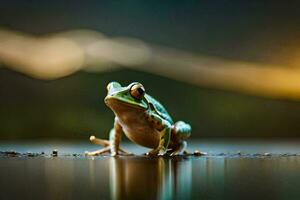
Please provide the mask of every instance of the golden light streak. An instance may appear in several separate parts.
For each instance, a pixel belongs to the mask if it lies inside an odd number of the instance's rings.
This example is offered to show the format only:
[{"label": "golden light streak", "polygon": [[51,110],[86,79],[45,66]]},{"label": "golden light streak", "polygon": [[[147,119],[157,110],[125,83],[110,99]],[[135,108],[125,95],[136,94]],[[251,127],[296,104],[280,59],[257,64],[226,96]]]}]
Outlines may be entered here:
[{"label": "golden light streak", "polygon": [[1,62],[12,69],[22,73],[24,73],[33,77],[43,79],[53,79],[71,74],[79,70],[83,63],[84,59],[82,48],[76,44],[76,43],[69,39],[61,37],[54,37],[48,36],[40,38],[5,30],[0,30],[0,58]]},{"label": "golden light streak", "polygon": [[109,70],[116,69],[121,66],[148,72],[193,84],[206,87],[236,91],[244,93],[274,98],[278,98],[300,100],[300,69],[296,67],[292,68],[284,66],[279,66],[231,60],[194,54],[179,50],[150,44],[133,38],[111,38],[97,32],[88,30],[77,30],[43,36],[44,37],[35,37],[21,33],[0,29],[0,60],[5,66],[33,77],[43,79],[54,79],[66,76],[82,69],[89,71],[99,72]]}]

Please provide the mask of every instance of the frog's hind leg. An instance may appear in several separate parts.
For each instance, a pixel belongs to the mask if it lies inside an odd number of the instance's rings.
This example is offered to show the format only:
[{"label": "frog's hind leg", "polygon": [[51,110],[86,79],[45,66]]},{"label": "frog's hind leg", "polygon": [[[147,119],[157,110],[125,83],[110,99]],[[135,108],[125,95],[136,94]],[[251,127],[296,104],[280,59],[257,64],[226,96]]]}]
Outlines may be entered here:
[{"label": "frog's hind leg", "polygon": [[191,134],[191,126],[188,124],[182,121],[179,121],[175,123],[172,127],[172,135],[177,139],[175,140],[179,140],[179,141],[187,139]]}]

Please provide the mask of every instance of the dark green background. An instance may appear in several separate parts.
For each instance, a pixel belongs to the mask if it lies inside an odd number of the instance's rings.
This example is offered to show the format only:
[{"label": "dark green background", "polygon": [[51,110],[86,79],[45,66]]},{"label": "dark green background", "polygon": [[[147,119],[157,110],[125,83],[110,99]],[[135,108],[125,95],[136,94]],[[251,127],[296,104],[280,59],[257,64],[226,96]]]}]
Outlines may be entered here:
[{"label": "dark green background", "polygon": [[[193,137],[225,136],[300,136],[300,103],[295,101],[274,100],[197,87],[146,73],[138,72],[126,69],[101,74],[80,72],[59,80],[49,81],[35,80],[5,69],[0,69],[0,138],[6,139],[55,137],[74,138],[85,138],[92,134],[96,134],[105,137],[113,122],[113,113],[104,105],[105,87],[109,81],[114,80],[127,84],[133,81],[139,81],[143,83],[148,93],[155,97],[164,104],[175,120],[184,120],[191,123],[193,127]],[[177,48],[201,54],[241,60],[265,63],[282,64],[291,67],[295,67],[295,63],[291,62],[290,57],[300,45],[299,34],[300,15],[299,10],[300,4],[292,1],[287,2],[271,1],[156,1],[73,1],[68,2],[56,1],[21,1],[2,0],[0,4],[0,25],[5,28],[9,28],[38,35],[60,31],[83,28],[97,30],[109,36],[126,36],[135,37],[146,41]]]}]

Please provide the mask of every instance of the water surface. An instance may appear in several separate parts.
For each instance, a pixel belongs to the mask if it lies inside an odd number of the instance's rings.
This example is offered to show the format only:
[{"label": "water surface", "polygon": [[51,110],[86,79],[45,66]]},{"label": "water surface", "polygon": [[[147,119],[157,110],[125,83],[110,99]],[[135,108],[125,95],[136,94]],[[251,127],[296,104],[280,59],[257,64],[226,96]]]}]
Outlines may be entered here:
[{"label": "water surface", "polygon": [[[41,142],[21,142],[17,143],[1,142],[0,151],[13,149],[20,152],[30,151],[35,152],[45,151],[46,156],[28,157],[24,156],[12,157],[0,156],[0,199],[139,199],[300,199],[300,153],[300,142],[283,140],[205,140],[191,143],[190,150],[197,148],[208,152],[208,156],[197,157],[193,156],[169,158],[149,158],[142,156],[121,157],[113,158],[108,156],[94,157],[74,156],[70,153],[81,153],[85,150],[90,150],[96,147],[85,142],[64,143],[55,141]],[[140,154],[146,150],[126,143],[125,148]],[[48,154],[55,147],[59,152],[59,157],[53,157]],[[264,153],[269,151],[272,156],[262,156],[256,153]]]}]

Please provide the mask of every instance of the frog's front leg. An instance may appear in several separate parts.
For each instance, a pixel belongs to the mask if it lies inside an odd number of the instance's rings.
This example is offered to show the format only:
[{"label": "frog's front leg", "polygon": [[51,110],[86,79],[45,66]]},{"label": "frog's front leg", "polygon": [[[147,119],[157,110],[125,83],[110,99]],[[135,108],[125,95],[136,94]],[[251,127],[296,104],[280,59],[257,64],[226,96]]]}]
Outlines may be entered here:
[{"label": "frog's front leg", "polygon": [[123,131],[121,126],[118,122],[118,119],[116,118],[115,117],[114,128],[110,130],[109,136],[109,140],[105,140],[94,137],[96,136],[92,136],[91,135],[90,140],[92,143],[104,146],[104,148],[96,151],[90,152],[86,152],[86,155],[93,156],[100,155],[105,153],[110,152],[112,156],[115,156],[120,154],[125,155],[133,155],[132,153],[128,152],[120,148],[121,136]]},{"label": "frog's front leg", "polygon": [[159,131],[159,143],[157,147],[157,148],[154,149],[147,153],[145,154],[150,156],[163,155],[166,153],[170,139],[171,133],[171,125],[167,120],[163,119],[158,115],[154,114],[148,114],[148,119],[151,124],[152,122],[152,124],[157,131]]},{"label": "frog's front leg", "polygon": [[109,138],[110,142],[110,151],[112,156],[114,156],[118,155],[118,153],[120,145],[122,133],[122,128],[118,121],[117,117],[116,116],[114,123],[114,130],[113,128],[110,132]]}]

